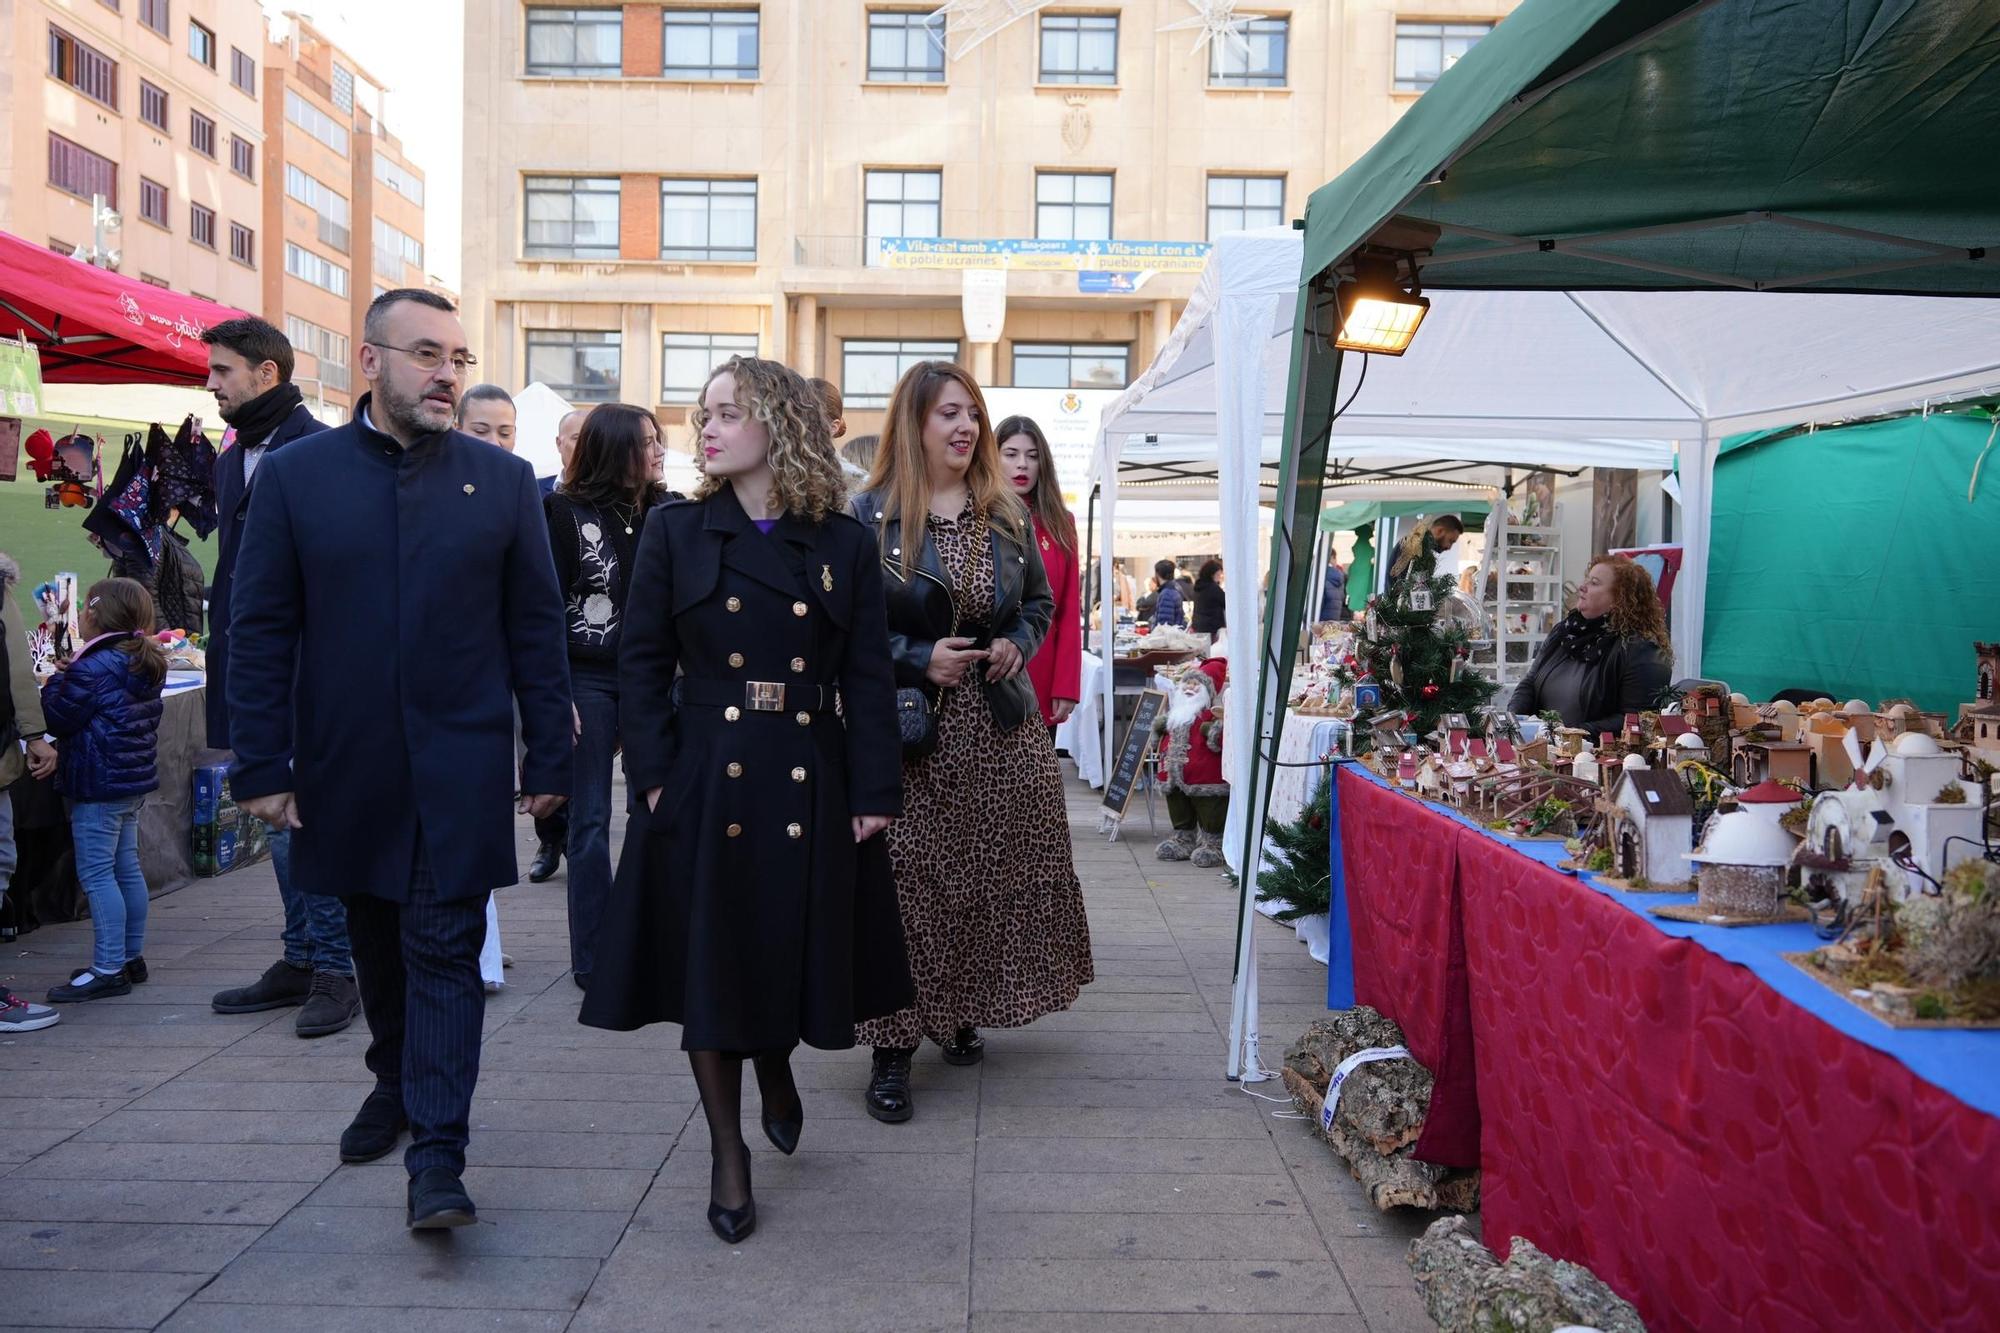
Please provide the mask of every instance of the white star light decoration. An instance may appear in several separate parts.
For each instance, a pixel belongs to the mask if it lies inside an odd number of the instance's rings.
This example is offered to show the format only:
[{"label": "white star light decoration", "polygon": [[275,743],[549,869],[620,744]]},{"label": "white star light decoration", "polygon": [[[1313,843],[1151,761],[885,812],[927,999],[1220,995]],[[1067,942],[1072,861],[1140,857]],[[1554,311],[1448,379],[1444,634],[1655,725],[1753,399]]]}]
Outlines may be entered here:
[{"label": "white star light decoration", "polygon": [[1190,7],[1197,11],[1197,17],[1162,26],[1161,32],[1200,30],[1190,54],[1198,54],[1213,42],[1226,41],[1240,53],[1247,56],[1251,49],[1241,30],[1250,22],[1249,16],[1238,16],[1235,12],[1239,0],[1186,0]]},{"label": "white star light decoration", "polygon": [[1046,6],[1049,0],[946,0],[928,16],[930,22],[944,21],[947,57],[954,60],[968,54],[979,45],[1014,22]]}]

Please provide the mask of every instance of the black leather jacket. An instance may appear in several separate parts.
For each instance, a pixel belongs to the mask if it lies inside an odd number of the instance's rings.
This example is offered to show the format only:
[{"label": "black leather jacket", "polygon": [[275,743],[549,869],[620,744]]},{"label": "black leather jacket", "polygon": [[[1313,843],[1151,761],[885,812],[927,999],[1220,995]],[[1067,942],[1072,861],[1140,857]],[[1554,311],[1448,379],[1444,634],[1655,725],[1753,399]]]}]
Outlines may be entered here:
[{"label": "black leather jacket", "polygon": [[[898,687],[919,687],[935,695],[936,688],[925,675],[936,642],[955,633],[950,585],[934,541],[926,530],[922,550],[908,580],[902,576],[900,522],[884,519],[875,493],[865,492],[852,497],[851,512],[877,535],[883,555],[890,644]],[[1010,639],[1022,651],[1023,671],[1005,681],[985,684],[987,698],[998,726],[1009,731],[1038,711],[1033,687],[1024,668],[1046,637],[1055,604],[1035,542],[1025,534],[1013,537],[992,532],[997,597],[988,637]]]}]

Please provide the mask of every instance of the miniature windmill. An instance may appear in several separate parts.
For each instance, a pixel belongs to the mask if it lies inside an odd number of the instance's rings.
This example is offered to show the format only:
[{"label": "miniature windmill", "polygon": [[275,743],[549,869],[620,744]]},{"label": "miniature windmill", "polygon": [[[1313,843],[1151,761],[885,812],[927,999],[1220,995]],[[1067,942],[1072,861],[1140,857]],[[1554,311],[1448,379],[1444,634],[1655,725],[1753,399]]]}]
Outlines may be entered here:
[{"label": "miniature windmill", "polygon": [[1226,41],[1242,55],[1250,55],[1250,46],[1241,31],[1250,21],[1250,16],[1236,14],[1238,0],[1186,0],[1197,13],[1196,17],[1161,26],[1160,32],[1195,30],[1199,32],[1190,54],[1198,54],[1213,42]]},{"label": "miniature windmill", "polygon": [[982,43],[1016,21],[1045,7],[1050,0],[945,0],[927,17],[927,23],[944,25],[947,57],[955,60],[968,54]]},{"label": "miniature windmill", "polygon": [[1866,789],[1872,785],[1872,777],[1889,755],[1889,747],[1885,741],[1869,741],[1864,762],[1863,747],[1856,729],[1849,729],[1843,738],[1843,746],[1853,771],[1852,786],[1856,789]]}]

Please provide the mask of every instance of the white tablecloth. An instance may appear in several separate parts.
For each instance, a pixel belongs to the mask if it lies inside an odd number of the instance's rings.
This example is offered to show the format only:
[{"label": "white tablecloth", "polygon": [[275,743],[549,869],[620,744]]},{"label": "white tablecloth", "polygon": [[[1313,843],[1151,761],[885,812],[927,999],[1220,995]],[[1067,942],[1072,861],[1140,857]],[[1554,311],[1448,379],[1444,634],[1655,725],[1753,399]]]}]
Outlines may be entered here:
[{"label": "white tablecloth", "polygon": [[[1273,773],[1268,815],[1282,825],[1296,821],[1317,791],[1319,784],[1330,776],[1330,765],[1310,762],[1339,749],[1341,732],[1348,724],[1342,720],[1287,714],[1283,723],[1276,755],[1280,765]],[[1290,923],[1300,927],[1302,936],[1317,961],[1325,962],[1326,917],[1317,916]],[[1281,903],[1259,901],[1256,905],[1259,912],[1270,917],[1287,905]],[[1271,869],[1270,848],[1266,845],[1262,859],[1262,869]]]},{"label": "white tablecloth", "polygon": [[1070,718],[1057,727],[1054,738],[1056,748],[1067,752],[1075,763],[1079,776],[1092,787],[1101,788],[1104,782],[1102,750],[1102,719],[1103,661],[1093,653],[1086,651],[1082,655],[1079,690],[1081,697]]}]

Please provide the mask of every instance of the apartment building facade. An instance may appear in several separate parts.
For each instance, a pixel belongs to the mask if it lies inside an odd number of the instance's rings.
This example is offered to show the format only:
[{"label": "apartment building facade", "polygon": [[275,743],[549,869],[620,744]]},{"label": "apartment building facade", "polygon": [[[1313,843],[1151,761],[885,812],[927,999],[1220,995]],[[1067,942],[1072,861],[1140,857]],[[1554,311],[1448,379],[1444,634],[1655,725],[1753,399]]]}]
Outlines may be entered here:
[{"label": "apartment building facade", "polygon": [[[657,406],[668,421],[685,412],[711,365],[738,351],[775,356],[844,388],[852,430],[872,430],[899,370],[924,357],[955,357],[988,385],[1119,388],[1145,367],[1192,289],[1207,238],[1222,231],[1282,224],[1301,213],[1306,195],[1361,154],[1448,64],[1513,7],[1507,0],[1312,0],[1240,11],[1240,37],[1198,45],[1186,0],[1049,5],[975,41],[979,5],[931,18],[937,4],[836,0],[598,5],[471,0],[466,31],[465,314],[490,376],[513,388],[538,379],[578,402],[615,398]],[[1003,310],[990,277],[968,280],[963,270],[1006,266]]]},{"label": "apartment building facade", "polygon": [[384,86],[304,18],[288,12],[268,46],[268,90],[264,114],[270,187],[265,195],[265,223],[276,248],[264,272],[263,309],[283,313],[282,325],[301,355],[297,374],[329,408],[343,413],[363,391],[353,360],[367,306],[376,294],[393,287],[429,285],[424,253],[424,177],[380,120]]},{"label": "apartment building facade", "polygon": [[[255,0],[3,0],[0,25],[12,38],[0,111],[0,228],[65,253],[88,251],[100,240],[118,253],[120,273],[244,309],[260,309],[259,270],[265,259],[261,190],[263,14]],[[97,228],[91,202],[95,194],[121,217],[116,230]]]}]

